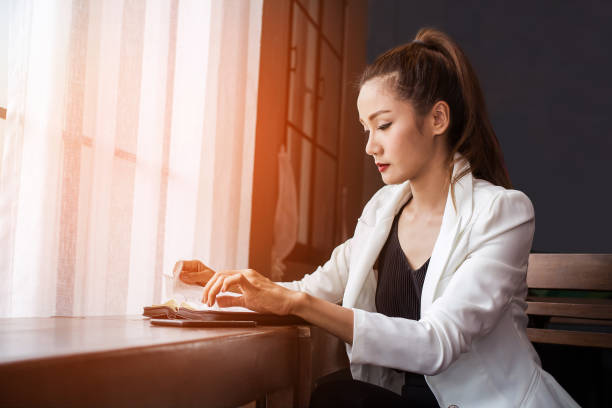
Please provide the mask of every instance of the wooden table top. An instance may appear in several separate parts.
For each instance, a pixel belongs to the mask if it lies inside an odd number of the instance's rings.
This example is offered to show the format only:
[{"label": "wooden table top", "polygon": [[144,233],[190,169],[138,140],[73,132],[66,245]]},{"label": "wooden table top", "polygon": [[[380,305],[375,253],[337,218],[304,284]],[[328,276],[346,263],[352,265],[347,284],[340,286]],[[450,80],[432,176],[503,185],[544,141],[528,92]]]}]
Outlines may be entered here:
[{"label": "wooden table top", "polygon": [[287,326],[244,328],[188,328],[152,326],[148,320],[140,316],[114,316],[109,317],[90,317],[8,318],[0,319],[0,406],[59,406],[66,407],[169,406],[194,407],[237,406],[262,397],[272,391],[295,386],[298,370],[299,327]]},{"label": "wooden table top", "polygon": [[69,317],[29,318],[0,318],[0,365],[10,363],[82,355],[144,348],[193,342],[218,341],[231,337],[234,342],[238,338],[284,333],[293,336],[296,328],[290,326],[278,327],[261,326],[253,328],[189,328],[157,326],[151,325],[148,318],[137,315],[133,316]]}]

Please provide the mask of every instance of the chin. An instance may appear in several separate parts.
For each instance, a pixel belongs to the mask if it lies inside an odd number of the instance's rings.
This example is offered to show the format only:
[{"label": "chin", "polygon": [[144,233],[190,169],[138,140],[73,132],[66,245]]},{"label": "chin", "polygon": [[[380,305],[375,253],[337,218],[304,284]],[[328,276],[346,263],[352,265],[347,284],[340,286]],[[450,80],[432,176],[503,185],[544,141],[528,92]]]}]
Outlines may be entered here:
[{"label": "chin", "polygon": [[388,174],[388,175],[383,173],[381,176],[383,183],[387,185],[397,184],[401,184],[407,180],[409,179],[406,177],[401,177],[396,175]]}]

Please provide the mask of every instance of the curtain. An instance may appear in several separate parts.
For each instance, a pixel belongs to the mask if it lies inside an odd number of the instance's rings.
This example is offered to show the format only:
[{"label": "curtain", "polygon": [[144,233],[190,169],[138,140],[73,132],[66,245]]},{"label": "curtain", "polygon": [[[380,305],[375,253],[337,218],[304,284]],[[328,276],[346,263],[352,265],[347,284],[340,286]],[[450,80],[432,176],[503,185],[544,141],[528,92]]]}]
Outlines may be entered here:
[{"label": "curtain", "polygon": [[18,0],[10,2],[8,103],[4,135],[1,140],[0,189],[0,316],[108,315],[141,313],[143,306],[161,302],[167,295],[172,267],[177,260],[197,258],[217,269],[246,267],[248,262],[252,178],[262,2],[182,0],[72,0]]}]

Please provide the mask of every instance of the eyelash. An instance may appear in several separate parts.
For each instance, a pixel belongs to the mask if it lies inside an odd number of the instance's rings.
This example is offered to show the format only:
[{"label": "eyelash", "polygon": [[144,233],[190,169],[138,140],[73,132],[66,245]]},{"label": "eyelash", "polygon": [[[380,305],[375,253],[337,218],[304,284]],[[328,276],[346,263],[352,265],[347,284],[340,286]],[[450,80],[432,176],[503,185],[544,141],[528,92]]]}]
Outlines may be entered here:
[{"label": "eyelash", "polygon": [[[387,129],[391,126],[392,122],[387,122],[389,123],[385,123],[377,127],[379,128],[376,129],[380,130],[384,130],[383,131]],[[369,130],[364,130],[364,134],[365,136],[369,136]]]}]

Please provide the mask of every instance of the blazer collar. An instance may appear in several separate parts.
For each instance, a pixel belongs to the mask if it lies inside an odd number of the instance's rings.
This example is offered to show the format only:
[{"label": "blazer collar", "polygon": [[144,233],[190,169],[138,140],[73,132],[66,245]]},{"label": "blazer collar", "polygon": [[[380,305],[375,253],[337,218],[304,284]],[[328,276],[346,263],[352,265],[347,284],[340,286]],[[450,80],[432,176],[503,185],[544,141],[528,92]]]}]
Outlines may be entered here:
[{"label": "blazer collar", "polygon": [[[449,188],[445,209],[439,234],[435,242],[422,291],[421,300],[421,315],[430,307],[434,300],[438,284],[446,268],[448,261],[460,238],[463,230],[471,218],[472,210],[472,191],[473,183],[472,174],[469,172],[454,184],[454,201],[453,198],[453,189]],[[462,158],[454,165],[453,174],[453,178],[469,164]]]},{"label": "blazer collar", "polygon": [[[469,172],[454,184],[454,201],[450,187],[447,197],[441,228],[433,250],[422,292],[421,301],[422,312],[431,305],[440,278],[461,231],[465,226],[471,217],[472,209],[472,176]],[[385,203],[376,210],[376,221],[366,244],[353,265],[345,291],[343,306],[354,307],[367,276],[370,272],[389,234],[394,217],[405,202],[412,196],[410,182],[407,181],[401,184],[393,186]],[[453,168],[453,178],[469,165],[463,157],[456,155],[456,162]]]},{"label": "blazer collar", "polygon": [[[450,220],[452,218],[469,218],[472,211],[472,174],[469,172],[454,184],[454,202],[451,189],[449,188],[444,216]],[[408,200],[412,195],[410,181],[406,181],[403,183],[393,186],[386,203],[376,210],[376,224],[384,223],[389,218],[394,218],[397,214],[399,210]],[[458,152],[455,156],[455,162],[452,176],[453,180],[460,172],[469,167],[468,162]]]}]

